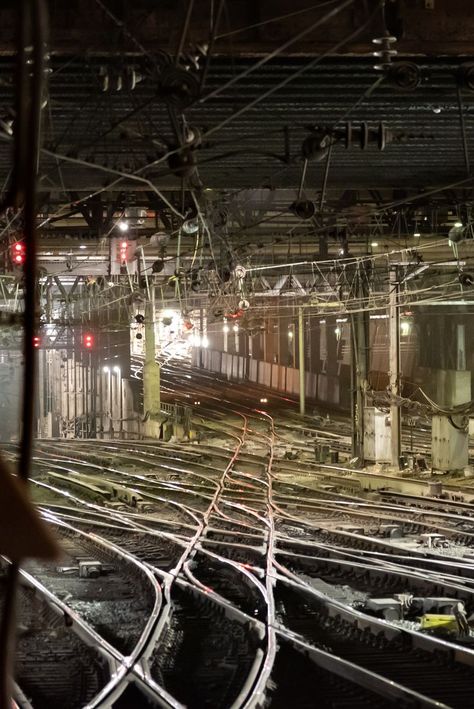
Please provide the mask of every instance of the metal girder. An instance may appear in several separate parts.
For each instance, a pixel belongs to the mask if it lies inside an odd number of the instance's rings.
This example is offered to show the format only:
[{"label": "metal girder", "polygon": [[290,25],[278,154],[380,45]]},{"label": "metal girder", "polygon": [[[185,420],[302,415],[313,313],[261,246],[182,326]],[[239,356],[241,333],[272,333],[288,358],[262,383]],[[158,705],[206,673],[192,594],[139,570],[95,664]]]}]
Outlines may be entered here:
[{"label": "metal girder", "polygon": [[[124,54],[131,62],[153,54],[157,46],[174,54],[183,22],[183,12],[177,12],[174,3],[156,5],[145,0],[137,0],[133,3],[114,3],[112,11],[106,12],[100,3],[88,0],[72,4],[56,2],[51,13],[53,48],[55,53],[69,55],[98,47],[97,53],[105,63],[116,55],[115,29],[124,26]],[[422,53],[474,53],[472,38],[474,34],[474,12],[470,4],[462,1],[442,0],[421,1],[416,3],[398,0],[388,3],[387,18],[391,32],[400,38],[400,51],[412,55]],[[215,50],[218,54],[236,52],[252,56],[261,55],[283,44],[309,26],[322,14],[315,3],[309,4],[303,0],[294,0],[290,9],[287,2],[271,0],[259,0],[258,3],[236,2],[229,5],[227,21],[215,38]],[[296,46],[290,44],[285,54],[318,53],[335,43],[362,22],[366,16],[365,6],[374,7],[372,3],[355,3],[333,19],[329,28],[324,25],[316,28],[301,39]],[[210,12],[211,5],[205,0],[196,0],[196,6],[191,18],[193,43],[209,42]],[[0,46],[5,54],[13,52],[13,31],[14,3],[4,3],[0,16]],[[356,39],[344,51],[369,51],[366,43]],[[190,53],[190,38],[185,38],[183,53]],[[376,22],[374,30],[381,32],[380,22]],[[71,38],[71,25],[76,29]]]}]

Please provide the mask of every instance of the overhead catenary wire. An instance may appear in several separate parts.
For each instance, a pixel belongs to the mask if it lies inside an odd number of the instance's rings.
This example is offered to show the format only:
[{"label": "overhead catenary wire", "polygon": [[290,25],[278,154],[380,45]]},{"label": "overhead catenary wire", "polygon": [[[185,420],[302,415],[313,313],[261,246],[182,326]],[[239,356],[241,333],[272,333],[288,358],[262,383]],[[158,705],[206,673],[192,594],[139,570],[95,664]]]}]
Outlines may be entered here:
[{"label": "overhead catenary wire", "polygon": [[373,21],[379,12],[382,2],[380,2],[364,23],[330,48],[319,55],[313,60],[304,65],[274,86],[261,94],[253,100],[239,109],[215,126],[209,129],[205,132],[203,137],[207,138],[214,134],[243,114],[254,107],[277,91],[283,88],[289,83],[307,71],[320,64],[323,59],[337,51],[360,35]]},{"label": "overhead catenary wire", "polygon": [[199,99],[199,103],[203,103],[208,100],[217,96],[223,91],[229,88],[239,81],[247,76],[288,49],[288,48],[319,27],[325,24],[342,11],[354,3],[355,0],[345,0],[335,8],[331,10],[324,16],[308,26],[271,52],[239,74],[228,81],[223,85],[215,89]]},{"label": "overhead catenary wire", "polygon": [[217,39],[222,39],[255,29],[277,22],[290,19],[294,17],[308,13],[336,3],[339,0],[326,0],[326,1],[318,3],[306,8],[265,20],[238,28],[234,30],[230,30],[224,33],[217,35]]},{"label": "overhead catenary wire", "polygon": [[[379,3],[365,23],[320,55],[314,60],[305,65],[278,84],[262,94],[254,100],[217,125],[211,128],[203,134],[202,138],[204,139],[214,134],[241,114],[252,108],[260,102],[287,84],[298,76],[320,63],[324,58],[337,51],[345,44],[353,40],[368,27],[376,16],[380,7]],[[96,190],[83,199],[85,201],[108,189],[112,189],[122,182],[124,179],[140,177],[143,172],[164,162],[181,150],[181,146],[167,150],[164,154],[135,171],[130,173],[121,173],[99,165],[83,160],[77,163],[93,168],[105,170],[113,174],[120,174],[120,176],[106,187]],[[50,156],[62,160],[68,160],[75,163],[74,158],[58,154],[52,151]],[[144,178],[140,178],[144,181],[149,182]]]},{"label": "overhead catenary wire", "polygon": [[202,251],[201,252],[202,254]]}]

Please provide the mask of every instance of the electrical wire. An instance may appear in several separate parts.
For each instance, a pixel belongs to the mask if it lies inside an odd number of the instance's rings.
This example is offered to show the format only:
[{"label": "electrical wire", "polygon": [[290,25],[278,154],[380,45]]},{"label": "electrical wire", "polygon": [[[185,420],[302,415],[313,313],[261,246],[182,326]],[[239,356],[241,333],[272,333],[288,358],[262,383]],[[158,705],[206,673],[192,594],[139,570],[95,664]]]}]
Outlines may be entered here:
[{"label": "electrical wire", "polygon": [[288,40],[277,48],[236,76],[231,79],[221,86],[215,89],[203,97],[199,99],[198,103],[202,104],[209,99],[218,96],[221,92],[226,90],[232,86],[237,82],[244,78],[279,55],[286,50],[292,45],[322,25],[327,23],[343,10],[353,4],[356,0],[346,0],[337,7],[331,10],[325,15],[304,29],[299,33]]},{"label": "electrical wire", "polygon": [[321,2],[306,8],[290,13],[271,18],[260,22],[238,28],[219,35],[218,35],[216,39],[222,39],[255,29],[277,22],[288,19],[317,10],[321,9],[338,1],[339,0],[326,0],[325,2]]},{"label": "electrical wire", "polygon": [[261,94],[252,101],[245,105],[241,108],[215,126],[204,133],[203,139],[207,138],[217,132],[247,111],[251,109],[270,96],[307,71],[320,64],[323,59],[333,54],[360,35],[372,22],[377,15],[384,0],[382,0],[364,23],[330,48],[308,63],[277,84]]},{"label": "electrical wire", "polygon": [[[236,118],[252,108],[260,102],[289,83],[303,73],[320,63],[324,58],[337,51],[345,44],[353,40],[368,27],[380,9],[381,3],[379,3],[366,22],[329,49],[288,77],[278,84],[262,94],[254,100],[226,119],[203,134],[202,140],[215,133]],[[111,173],[121,176],[105,187],[95,191],[83,200],[84,201],[104,191],[109,190],[121,183],[125,179],[136,179],[145,171],[166,161],[181,150],[181,146],[170,150],[152,162],[148,163],[132,173],[123,173],[83,160],[82,161],[52,152],[50,152],[51,157],[72,162]],[[154,186],[144,178],[140,178],[155,191]]]}]

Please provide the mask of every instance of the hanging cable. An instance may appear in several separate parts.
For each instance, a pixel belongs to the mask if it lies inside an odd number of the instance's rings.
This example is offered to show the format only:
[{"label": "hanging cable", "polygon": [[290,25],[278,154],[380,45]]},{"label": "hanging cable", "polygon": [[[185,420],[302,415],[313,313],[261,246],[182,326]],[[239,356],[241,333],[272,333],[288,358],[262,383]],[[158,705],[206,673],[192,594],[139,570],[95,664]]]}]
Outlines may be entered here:
[{"label": "hanging cable", "polygon": [[325,24],[347,7],[353,4],[355,0],[346,0],[338,6],[330,11],[296,35],[292,37],[279,47],[271,52],[267,55],[221,86],[218,87],[205,96],[200,99],[198,103],[201,103],[215,97],[235,84],[235,83],[244,78],[279,55],[291,46],[313,31],[318,27]]},{"label": "hanging cable", "polygon": [[312,69],[323,61],[323,59],[338,51],[344,45],[352,41],[362,33],[373,22],[379,11],[382,3],[379,3],[375,9],[363,24],[327,50],[280,82],[263,93],[212,128],[205,132],[202,137],[205,139],[217,132],[241,115],[251,109],[265,99],[288,84],[307,71]]},{"label": "hanging cable", "polygon": [[194,0],[188,0],[188,4],[187,9],[182,28],[176,52],[175,61],[175,65],[178,66],[183,50],[189,27],[194,4]]}]

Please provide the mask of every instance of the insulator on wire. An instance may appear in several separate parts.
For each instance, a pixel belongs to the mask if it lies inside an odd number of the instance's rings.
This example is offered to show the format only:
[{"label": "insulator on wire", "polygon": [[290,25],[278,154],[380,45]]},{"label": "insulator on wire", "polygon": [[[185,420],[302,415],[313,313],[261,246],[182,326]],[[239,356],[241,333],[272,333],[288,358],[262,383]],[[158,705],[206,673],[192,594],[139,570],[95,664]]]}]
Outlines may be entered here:
[{"label": "insulator on wire", "polygon": [[372,42],[381,48],[373,52],[373,56],[374,56],[382,60],[379,64],[374,65],[374,69],[378,71],[387,72],[391,67],[392,58],[397,55],[397,51],[391,46],[397,42],[397,37],[386,35],[382,37],[373,39]]}]

